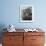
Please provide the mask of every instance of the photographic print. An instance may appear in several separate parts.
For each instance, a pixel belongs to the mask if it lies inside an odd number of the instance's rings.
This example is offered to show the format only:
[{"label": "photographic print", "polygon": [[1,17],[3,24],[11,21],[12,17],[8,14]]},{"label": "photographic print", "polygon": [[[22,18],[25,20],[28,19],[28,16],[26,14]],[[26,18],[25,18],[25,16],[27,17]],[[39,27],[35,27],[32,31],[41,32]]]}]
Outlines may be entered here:
[{"label": "photographic print", "polygon": [[20,22],[33,22],[34,20],[34,9],[32,5],[20,5]]}]

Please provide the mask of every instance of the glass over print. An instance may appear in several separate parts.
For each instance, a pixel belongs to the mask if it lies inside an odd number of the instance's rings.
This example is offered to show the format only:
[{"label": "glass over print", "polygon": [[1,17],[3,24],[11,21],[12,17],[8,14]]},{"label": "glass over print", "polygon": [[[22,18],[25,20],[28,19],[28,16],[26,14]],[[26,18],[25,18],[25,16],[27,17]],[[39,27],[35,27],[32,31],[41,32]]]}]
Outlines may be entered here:
[{"label": "glass over print", "polygon": [[32,5],[20,5],[20,22],[30,22],[34,21],[34,9]]}]

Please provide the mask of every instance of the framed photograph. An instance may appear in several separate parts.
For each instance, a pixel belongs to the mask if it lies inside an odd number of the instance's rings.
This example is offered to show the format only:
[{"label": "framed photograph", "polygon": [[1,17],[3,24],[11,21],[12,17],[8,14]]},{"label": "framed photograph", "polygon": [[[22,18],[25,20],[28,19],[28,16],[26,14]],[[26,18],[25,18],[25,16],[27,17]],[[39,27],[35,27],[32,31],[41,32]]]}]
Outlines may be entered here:
[{"label": "framed photograph", "polygon": [[20,5],[20,22],[33,22],[34,20],[34,7],[31,5]]}]

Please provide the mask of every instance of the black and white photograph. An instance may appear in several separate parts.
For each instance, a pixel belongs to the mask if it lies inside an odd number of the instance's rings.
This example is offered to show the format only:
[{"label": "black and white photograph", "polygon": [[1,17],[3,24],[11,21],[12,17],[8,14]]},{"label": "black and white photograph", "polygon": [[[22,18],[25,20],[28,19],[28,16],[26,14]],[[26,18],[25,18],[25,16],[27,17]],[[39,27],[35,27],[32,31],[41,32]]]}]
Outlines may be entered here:
[{"label": "black and white photograph", "polygon": [[34,18],[34,9],[32,5],[20,5],[20,22],[33,22]]}]

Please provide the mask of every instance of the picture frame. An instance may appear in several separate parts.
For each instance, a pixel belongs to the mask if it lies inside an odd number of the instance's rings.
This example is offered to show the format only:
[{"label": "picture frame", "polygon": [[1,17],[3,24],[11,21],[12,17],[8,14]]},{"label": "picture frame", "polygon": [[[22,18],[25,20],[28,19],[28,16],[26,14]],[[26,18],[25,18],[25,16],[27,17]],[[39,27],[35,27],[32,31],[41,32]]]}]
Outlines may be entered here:
[{"label": "picture frame", "polygon": [[34,22],[34,9],[33,5],[20,5],[20,22]]}]

